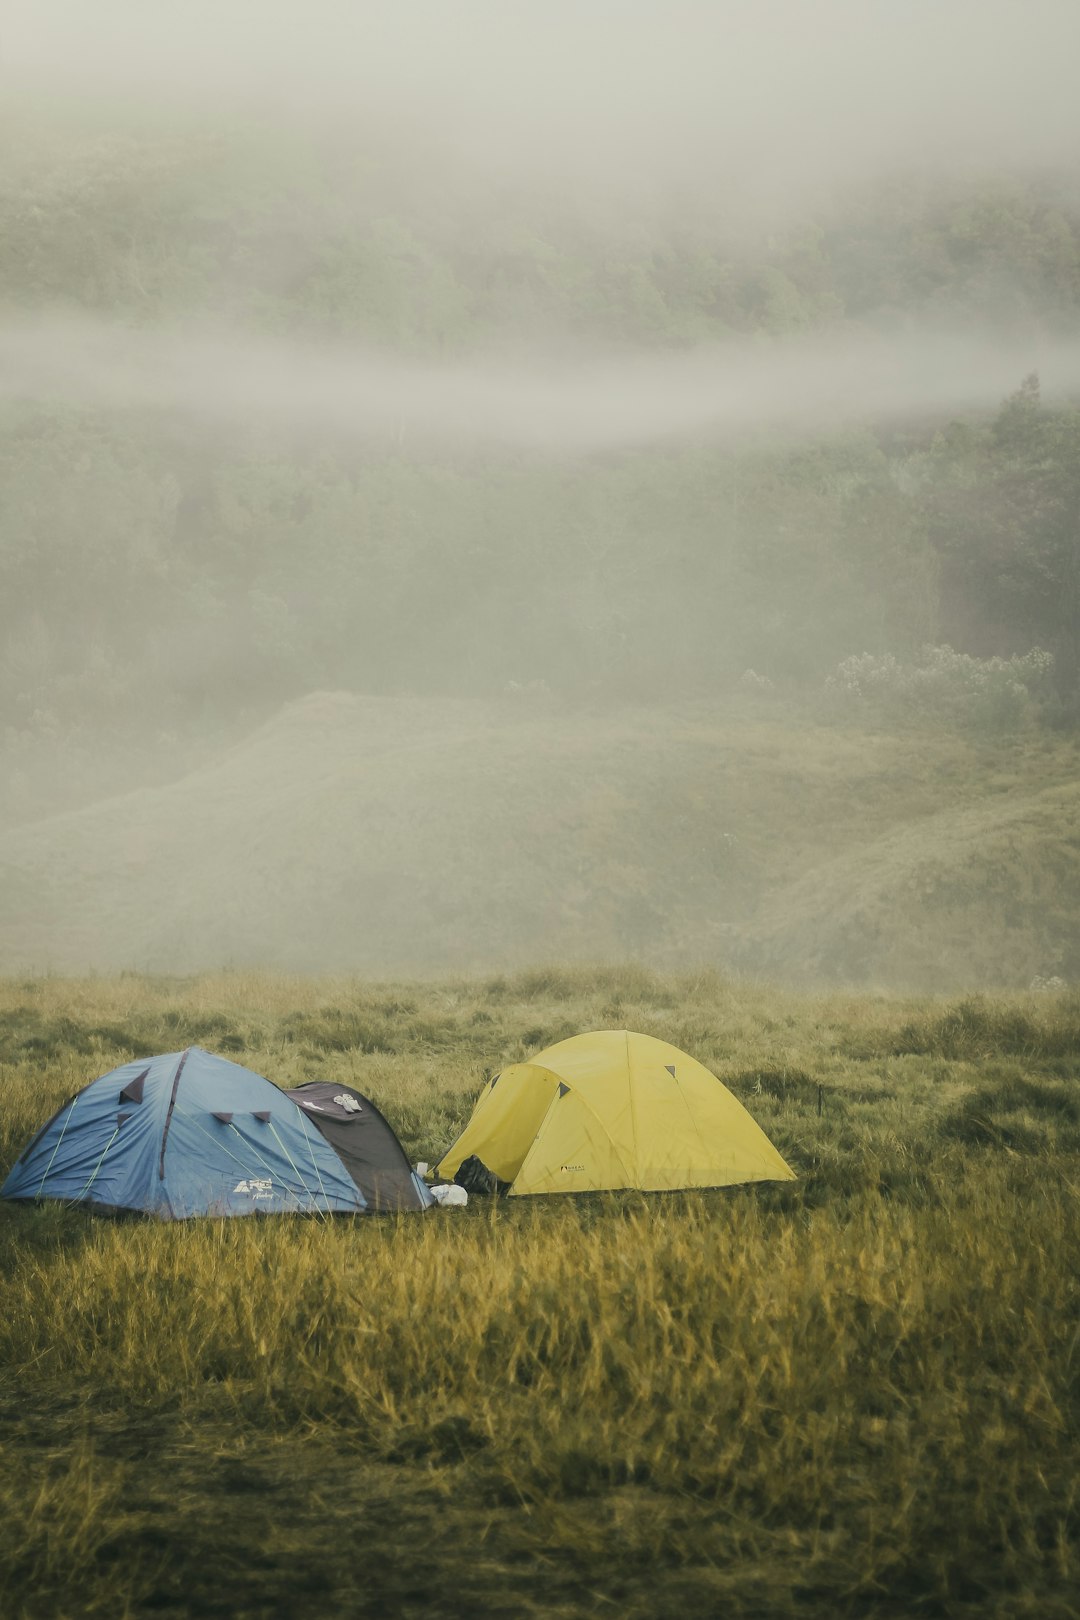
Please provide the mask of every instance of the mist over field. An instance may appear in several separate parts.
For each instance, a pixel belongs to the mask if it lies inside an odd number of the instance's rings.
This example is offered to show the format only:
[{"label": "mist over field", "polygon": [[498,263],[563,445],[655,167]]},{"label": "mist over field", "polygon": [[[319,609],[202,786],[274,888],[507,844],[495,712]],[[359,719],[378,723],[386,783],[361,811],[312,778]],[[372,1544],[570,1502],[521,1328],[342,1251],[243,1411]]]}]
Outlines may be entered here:
[{"label": "mist over field", "polygon": [[539,959],[623,959],[918,987],[1012,984],[1080,973],[1080,858],[1073,829],[1080,697],[1080,124],[1074,90],[1080,15],[1065,5],[680,4],[84,5],[15,2],[4,13],[0,228],[0,964],[5,971],[250,964],[391,973],[489,970]]},{"label": "mist over field", "polygon": [[[1074,0],[2,0],[0,7],[0,1045],[0,1589],[5,1620],[81,1615],[375,1620],[478,1616],[1008,1620],[1076,1616],[1080,1251],[1080,5]],[[549,1047],[592,1030],[640,1031],[669,1043],[654,1101],[625,1041],[629,1161],[573,1098],[591,1074],[588,1041],[547,1107],[575,1193],[485,1198],[475,1188],[515,1170],[486,1148],[468,1205],[415,1211],[345,1213],[265,1090],[330,1080],[362,1159],[376,1109],[413,1166],[447,1164],[487,1081],[520,1148],[534,1128],[513,1111]],[[746,1110],[795,1179],[742,1183],[727,1126],[699,1129],[707,1173],[645,1123],[689,1102],[684,1053]],[[181,1056],[199,1046],[220,1080],[213,1098]]]},{"label": "mist over field", "polygon": [[[613,355],[570,352],[553,359],[537,353],[435,362],[331,343],[259,338],[239,340],[225,329],[213,336],[197,330],[157,333],[61,320],[0,326],[0,390],[7,399],[177,411],[234,429],[257,422],[307,440],[320,433],[397,446],[491,446],[575,455],[683,441],[697,444],[743,438],[767,428],[790,435],[856,425],[870,416],[895,419],[995,405],[1033,355],[1030,347],[988,331],[982,336],[910,331],[901,338],[843,331],[791,338],[763,352],[747,341],[662,352],[644,349]],[[1073,395],[1080,389],[1080,342],[1050,346],[1040,374],[1045,395]]]}]

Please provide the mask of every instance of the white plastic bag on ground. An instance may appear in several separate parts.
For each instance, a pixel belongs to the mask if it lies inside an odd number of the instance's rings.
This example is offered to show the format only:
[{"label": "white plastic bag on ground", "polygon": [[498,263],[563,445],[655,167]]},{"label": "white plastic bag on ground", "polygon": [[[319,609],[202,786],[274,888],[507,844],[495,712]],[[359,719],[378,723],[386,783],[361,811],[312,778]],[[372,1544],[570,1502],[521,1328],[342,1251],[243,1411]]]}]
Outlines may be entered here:
[{"label": "white plastic bag on ground", "polygon": [[468,1204],[468,1195],[465,1189],[453,1183],[440,1183],[431,1187],[430,1191],[436,1203],[443,1207],[461,1207]]}]

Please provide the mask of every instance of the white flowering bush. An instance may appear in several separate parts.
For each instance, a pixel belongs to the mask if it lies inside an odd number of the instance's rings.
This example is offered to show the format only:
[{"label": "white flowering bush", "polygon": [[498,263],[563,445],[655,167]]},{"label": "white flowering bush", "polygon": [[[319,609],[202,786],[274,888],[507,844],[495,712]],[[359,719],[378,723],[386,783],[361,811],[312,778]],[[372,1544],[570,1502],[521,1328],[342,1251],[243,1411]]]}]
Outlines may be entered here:
[{"label": "white flowering bush", "polygon": [[1031,721],[1036,700],[1046,691],[1053,655],[1038,647],[1024,655],[980,659],[945,646],[925,647],[918,663],[903,663],[892,655],[858,654],[843,660],[824,685],[832,705],[848,712],[860,711],[884,719],[968,725],[991,730],[1013,730]]}]

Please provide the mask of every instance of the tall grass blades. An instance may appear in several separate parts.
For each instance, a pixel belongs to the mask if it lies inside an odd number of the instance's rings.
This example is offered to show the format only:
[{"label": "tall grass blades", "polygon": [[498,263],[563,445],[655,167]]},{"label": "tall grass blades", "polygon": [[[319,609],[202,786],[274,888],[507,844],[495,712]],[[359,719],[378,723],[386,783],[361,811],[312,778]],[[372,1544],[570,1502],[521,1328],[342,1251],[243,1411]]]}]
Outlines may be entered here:
[{"label": "tall grass blades", "polygon": [[[368,1089],[417,1151],[433,1158],[467,1110],[482,1074],[562,1016],[586,1028],[617,998],[628,1022],[679,1041],[728,1078],[801,1174],[798,1183],[706,1193],[473,1203],[465,1213],[376,1221],[107,1221],[58,1207],[0,1208],[2,1413],[9,1439],[0,1558],[20,1615],[228,1612],[316,1615],[429,1611],[464,1594],[482,1612],[681,1614],[1068,1615],[1080,1577],[1076,1511],[1080,1277],[1080,1059],[1065,1037],[1076,1015],[1068,996],[982,1003],[978,1027],[969,1004],[803,999],[715,980],[584,973],[561,968],[498,983],[400,987],[233,980],[8,987],[21,1028],[153,1029],[219,1018],[222,1039],[244,1030],[247,1061],[284,1083],[318,1065]],[[86,1052],[43,1063],[22,1037],[3,1068],[5,1162],[86,1064]],[[358,1586],[350,1530],[369,1514],[381,1564],[369,1587]],[[368,1030],[379,1007],[387,1039],[342,1045],[343,1033]],[[119,1055],[99,1036],[102,1068]]]}]

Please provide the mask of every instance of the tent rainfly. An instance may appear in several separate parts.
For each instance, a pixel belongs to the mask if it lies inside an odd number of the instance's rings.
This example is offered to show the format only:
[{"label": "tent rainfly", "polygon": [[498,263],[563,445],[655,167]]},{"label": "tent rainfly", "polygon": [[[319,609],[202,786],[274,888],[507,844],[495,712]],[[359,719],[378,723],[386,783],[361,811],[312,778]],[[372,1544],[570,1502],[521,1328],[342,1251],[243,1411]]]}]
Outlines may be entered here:
[{"label": "tent rainfly", "polygon": [[481,1094],[465,1130],[437,1167],[437,1174],[450,1180],[469,1157],[477,1158],[515,1195],[619,1189],[664,1190],[795,1179],[794,1173],[744,1107],[720,1081],[692,1057],[661,1040],[628,1031],[600,1031],[569,1038],[496,1075]]},{"label": "tent rainfly", "polygon": [[411,1168],[392,1128],[370,1101],[348,1086],[316,1081],[285,1092],[261,1075],[194,1046],[188,1050],[131,1062],[91,1082],[65,1104],[28,1145],[0,1190],[0,1196],[21,1200],[54,1199],[115,1211],[138,1211],[169,1219],[261,1213],[351,1213],[426,1209],[433,1203],[430,1192]]}]

